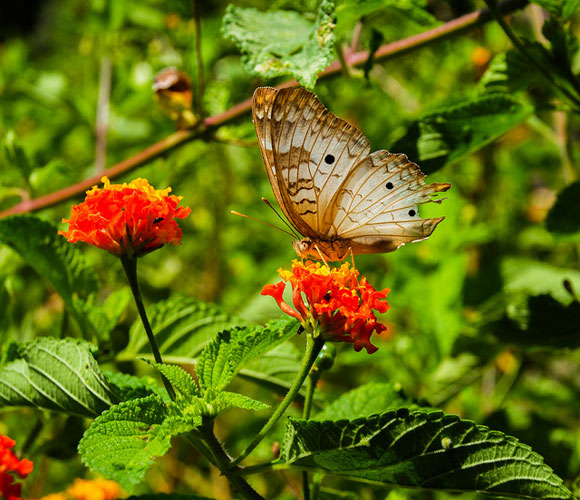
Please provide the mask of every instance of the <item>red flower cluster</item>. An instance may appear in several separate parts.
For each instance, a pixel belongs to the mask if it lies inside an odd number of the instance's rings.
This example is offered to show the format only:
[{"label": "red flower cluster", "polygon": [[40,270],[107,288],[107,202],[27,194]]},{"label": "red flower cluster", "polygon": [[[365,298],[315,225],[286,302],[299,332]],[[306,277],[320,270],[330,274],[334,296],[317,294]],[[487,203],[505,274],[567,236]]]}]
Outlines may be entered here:
[{"label": "red flower cluster", "polygon": [[20,478],[24,478],[33,470],[33,463],[29,460],[25,459],[19,460],[14,454],[12,450],[15,444],[13,440],[0,434],[0,497],[4,500],[19,500],[21,492],[21,484],[14,484],[14,477],[11,473],[16,473]]},{"label": "red flower cluster", "polygon": [[[291,271],[279,269],[278,272],[284,281],[267,285],[262,289],[262,295],[270,295],[275,299],[283,312],[301,321],[304,326],[310,326],[327,340],[352,342],[356,351],[366,348],[368,353],[374,353],[377,349],[370,341],[370,336],[375,332],[379,334],[386,330],[386,326],[378,322],[373,310],[383,314],[389,307],[386,301],[388,289],[377,291],[362,277],[359,281],[359,272],[345,263],[339,268],[330,268],[317,262],[300,262],[294,259]],[[291,283],[294,309],[284,302],[283,296],[287,281]]]},{"label": "red flower cluster", "polygon": [[72,206],[71,219],[62,219],[70,225],[68,231],[58,231],[72,243],[82,241],[108,251],[117,256],[125,255],[131,257],[144,255],[169,243],[176,245],[181,243],[182,232],[175,219],[182,219],[188,216],[191,211],[189,207],[178,207],[181,197],[169,195],[171,188],[156,191],[146,179],[137,179],[127,184],[111,184],[107,177],[103,177],[104,188],[95,187],[88,191],[84,203]]}]

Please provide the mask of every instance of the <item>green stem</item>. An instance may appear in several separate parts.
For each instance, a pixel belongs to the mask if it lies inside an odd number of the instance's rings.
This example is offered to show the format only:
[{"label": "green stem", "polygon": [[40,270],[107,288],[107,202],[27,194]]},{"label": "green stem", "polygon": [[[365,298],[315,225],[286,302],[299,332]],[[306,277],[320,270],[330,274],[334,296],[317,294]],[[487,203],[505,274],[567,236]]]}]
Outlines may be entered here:
[{"label": "green stem", "polygon": [[232,467],[238,464],[244,459],[254,450],[274,426],[284,413],[299,391],[324,344],[324,340],[320,337],[313,339],[311,335],[307,331],[306,338],[306,349],[300,369],[291,387],[281,403],[264,426],[242,453],[232,463]]},{"label": "green stem", "polygon": [[219,468],[239,494],[249,500],[264,500],[264,498],[253,489],[239,473],[241,467],[232,468],[232,463],[230,458],[215,435],[213,428],[213,419],[203,417],[203,422],[200,429],[207,447],[211,452],[215,460],[214,465]]},{"label": "green stem", "polygon": [[[319,379],[320,379],[321,374],[320,370],[316,369],[310,371],[307,381],[305,398],[303,412],[303,418],[307,421],[310,417],[314,393]],[[309,475],[307,471],[302,471],[303,491],[303,496],[304,500],[310,500],[311,496],[310,494]]]},{"label": "green stem", "polygon": [[541,74],[556,88],[569,99],[578,106],[580,106],[580,99],[563,86],[558,83],[552,75],[552,71],[544,63],[529,52],[521,41],[517,37],[503,17],[498,7],[497,0],[485,0],[486,4],[500,26],[513,44],[522,54],[528,61],[539,69]]},{"label": "green stem", "polygon": [[[124,255],[121,258],[121,262],[129,283],[136,305],[138,311],[149,341],[155,361],[160,364],[163,363],[161,355],[149,321],[146,312],[141,296],[138,284],[137,273],[137,258]],[[171,399],[175,400],[176,396],[175,392],[169,381],[162,375],[161,376],[163,383]]]}]

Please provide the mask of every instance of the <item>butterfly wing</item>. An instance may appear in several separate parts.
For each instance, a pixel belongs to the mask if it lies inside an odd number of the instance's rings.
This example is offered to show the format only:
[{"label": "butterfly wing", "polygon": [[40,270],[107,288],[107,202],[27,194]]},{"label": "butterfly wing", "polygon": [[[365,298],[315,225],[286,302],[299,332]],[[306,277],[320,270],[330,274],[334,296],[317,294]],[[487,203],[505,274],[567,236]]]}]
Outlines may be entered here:
[{"label": "butterfly wing", "polygon": [[291,89],[257,88],[253,100],[253,112],[254,122],[262,153],[272,188],[279,204],[287,217],[300,233],[313,239],[326,238],[331,228],[329,215],[334,213],[333,204],[340,189],[353,167],[370,153],[370,143],[358,129],[327,110],[313,93],[301,88]]},{"label": "butterfly wing", "polygon": [[332,237],[349,241],[354,254],[391,252],[406,243],[427,238],[443,218],[420,219],[418,206],[430,202],[442,202],[432,198],[435,193],[446,191],[451,185],[447,183],[434,183],[426,185],[424,181],[425,176],[417,165],[409,160],[405,154],[394,154],[384,150],[375,152],[365,158],[352,169],[340,188],[334,204],[334,215],[330,233]]}]

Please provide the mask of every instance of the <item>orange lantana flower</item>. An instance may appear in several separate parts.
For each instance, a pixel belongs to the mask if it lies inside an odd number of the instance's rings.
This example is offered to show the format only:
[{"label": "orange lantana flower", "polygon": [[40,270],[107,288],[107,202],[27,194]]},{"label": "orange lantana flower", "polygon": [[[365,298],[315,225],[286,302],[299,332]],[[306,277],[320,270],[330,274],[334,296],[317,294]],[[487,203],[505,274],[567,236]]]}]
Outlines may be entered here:
[{"label": "orange lantana flower", "polygon": [[21,484],[14,482],[14,473],[20,478],[25,478],[33,469],[33,463],[27,459],[18,459],[11,449],[15,446],[15,441],[6,436],[0,434],[0,498],[7,500],[19,500],[21,492]]},{"label": "orange lantana flower", "polygon": [[[356,351],[366,348],[368,353],[374,353],[377,349],[369,340],[374,331],[378,334],[386,330],[385,326],[377,321],[374,311],[385,313],[389,307],[386,299],[389,289],[377,291],[368,283],[365,277],[359,278],[359,272],[347,263],[338,268],[332,268],[312,261],[301,262],[294,259],[291,271],[279,269],[278,272],[284,281],[274,284],[266,285],[262,291],[262,295],[270,295],[275,299],[283,312],[299,320],[306,329],[310,328],[316,335],[320,334],[326,340],[352,342]],[[286,285],[289,281],[292,287],[294,309],[283,300],[283,295]]]},{"label": "orange lantana flower", "polygon": [[192,210],[188,207],[178,207],[181,197],[169,194],[172,189],[155,190],[146,179],[136,179],[127,184],[111,184],[107,177],[103,177],[104,188],[95,187],[88,191],[84,202],[73,206],[70,219],[62,219],[70,225],[68,231],[58,231],[72,243],[83,241],[118,256],[138,257],[155,250],[166,244],[178,245],[181,241],[182,232],[176,220],[186,218]]}]

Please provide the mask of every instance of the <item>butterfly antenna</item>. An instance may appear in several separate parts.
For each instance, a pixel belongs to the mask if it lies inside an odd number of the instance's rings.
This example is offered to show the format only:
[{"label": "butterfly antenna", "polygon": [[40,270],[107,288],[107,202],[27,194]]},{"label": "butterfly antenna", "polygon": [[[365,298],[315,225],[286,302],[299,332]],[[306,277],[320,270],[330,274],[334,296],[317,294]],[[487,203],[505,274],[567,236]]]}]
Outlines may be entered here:
[{"label": "butterfly antenna", "polygon": [[287,220],[283,218],[271,203],[264,197],[262,197],[262,201],[270,208],[271,208],[280,220],[289,228],[292,233],[297,239],[301,239],[301,237],[296,231],[288,222]]},{"label": "butterfly antenna", "polygon": [[266,222],[260,220],[254,217],[231,210],[231,214],[239,216],[253,220],[262,224],[273,228],[281,231],[289,235],[290,237],[295,238],[296,236],[292,233],[282,228]]}]

